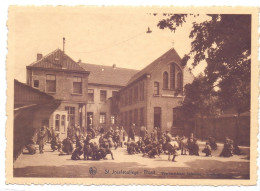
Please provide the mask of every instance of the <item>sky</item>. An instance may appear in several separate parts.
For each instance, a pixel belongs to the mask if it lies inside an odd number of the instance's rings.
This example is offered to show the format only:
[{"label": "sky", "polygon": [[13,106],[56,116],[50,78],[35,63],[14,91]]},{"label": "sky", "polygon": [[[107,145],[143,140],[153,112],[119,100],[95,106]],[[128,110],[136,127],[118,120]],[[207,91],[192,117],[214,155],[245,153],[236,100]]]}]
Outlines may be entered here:
[{"label": "sky", "polygon": [[[114,64],[119,67],[134,69],[142,69],[171,48],[175,48],[181,58],[191,49],[191,39],[188,38],[192,27],[192,22],[205,20],[206,16],[201,15],[199,18],[189,17],[186,23],[174,33],[167,29],[162,30],[157,27],[158,21],[166,17],[158,10],[149,10],[142,8],[104,8],[56,7],[39,7],[34,9],[25,9],[17,10],[14,19],[14,26],[10,28],[14,30],[15,66],[15,78],[22,82],[25,82],[26,76],[26,66],[35,61],[37,53],[48,54],[58,48],[62,48],[62,38],[66,37],[65,53],[75,61],[81,60],[83,63],[87,63],[112,66]],[[193,71],[194,76],[201,72],[201,68]],[[146,33],[148,26],[152,31],[152,33]],[[175,13],[174,9],[170,9],[167,13]],[[155,16],[151,13],[158,12],[159,14]]]}]

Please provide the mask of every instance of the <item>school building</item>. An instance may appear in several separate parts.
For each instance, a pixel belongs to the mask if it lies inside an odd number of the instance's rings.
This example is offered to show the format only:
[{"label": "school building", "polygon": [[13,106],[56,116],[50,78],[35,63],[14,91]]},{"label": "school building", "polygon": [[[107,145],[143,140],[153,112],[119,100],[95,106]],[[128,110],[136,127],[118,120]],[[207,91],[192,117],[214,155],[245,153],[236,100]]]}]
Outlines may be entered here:
[{"label": "school building", "polygon": [[181,64],[181,59],[175,50],[172,48],[153,62],[137,73],[129,80],[126,86],[119,91],[119,106],[120,124],[128,128],[133,122],[136,126],[136,131],[138,134],[140,126],[147,126],[148,131],[152,131],[154,127],[162,128],[162,130],[178,128],[182,128],[178,122],[179,115],[178,109],[184,98],[183,89],[184,85],[193,81],[194,77],[187,68]]},{"label": "school building", "polygon": [[59,106],[42,124],[48,127],[53,127],[57,133],[59,133],[61,139],[67,137],[67,127],[74,127],[80,125],[84,132],[86,125],[87,108],[88,92],[88,80],[89,72],[82,68],[78,63],[74,61],[61,50],[58,49],[43,57],[42,54],[37,54],[37,60],[33,63],[27,67],[27,85],[28,85],[40,91],[52,96],[56,99],[61,101]]},{"label": "school building", "polygon": [[108,128],[111,126],[122,125],[127,129],[132,123],[136,123],[137,133],[142,125],[147,127],[148,131],[152,131],[155,126],[164,129],[181,128],[178,122],[179,115],[178,108],[184,98],[183,89],[184,85],[191,82],[194,78],[190,71],[181,64],[181,59],[175,50],[172,48],[142,70],[137,70],[115,67],[117,65],[107,66],[84,63],[80,61],[76,62],[66,55],[63,50],[58,49],[45,56],[37,53],[37,60],[27,67],[27,85],[47,94],[53,96],[56,100],[60,100],[60,104],[54,112],[46,119],[41,123],[49,127],[53,127],[60,134],[62,138],[67,136],[67,130],[78,125],[85,131],[89,128],[92,127],[97,129],[101,127]]},{"label": "school building", "polygon": [[138,70],[122,68],[118,67],[114,64],[111,66],[107,66],[84,63],[79,62],[80,66],[91,73],[88,78],[88,91],[87,114],[87,127],[91,127],[98,128],[102,127],[107,128],[110,126],[114,126],[118,124],[118,120],[117,113],[111,112],[112,108],[111,103],[111,97],[115,97],[120,89],[126,86],[127,82],[129,81],[132,76],[138,72]]}]

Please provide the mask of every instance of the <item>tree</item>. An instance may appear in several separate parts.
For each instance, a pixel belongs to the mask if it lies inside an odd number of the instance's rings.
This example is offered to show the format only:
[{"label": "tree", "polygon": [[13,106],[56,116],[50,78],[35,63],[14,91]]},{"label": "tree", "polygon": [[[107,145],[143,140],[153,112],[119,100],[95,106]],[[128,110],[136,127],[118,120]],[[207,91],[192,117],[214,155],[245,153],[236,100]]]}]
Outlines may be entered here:
[{"label": "tree", "polygon": [[[192,39],[190,52],[184,56],[182,60],[184,65],[193,57],[192,67],[199,65],[202,61],[206,61],[207,65],[205,69],[205,80],[210,91],[217,87],[218,106],[222,109],[232,108],[236,110],[238,118],[237,127],[239,124],[239,118],[241,113],[250,109],[250,105],[251,59],[251,15],[218,14],[207,15],[208,19],[200,23],[194,22],[189,37]],[[163,29],[167,28],[174,31],[184,23],[185,23],[188,16],[198,16],[200,15],[172,14],[169,18],[161,20],[158,24],[159,28]],[[187,87],[186,94],[189,100],[189,92],[191,87]],[[198,93],[202,94],[206,92],[198,90]],[[203,107],[196,109],[203,110]],[[202,105],[205,104],[202,99]],[[197,106],[191,105],[192,108]]]},{"label": "tree", "polygon": [[[197,76],[192,83],[185,86],[185,98],[182,105],[182,111],[186,119],[185,121],[186,121],[191,118],[195,118],[195,117],[199,116],[200,120],[200,128],[203,129],[203,118],[206,117],[214,116],[219,111],[216,107],[216,100],[215,91],[207,84],[209,83],[206,77],[202,75]],[[203,135],[200,136],[203,137]]]},{"label": "tree", "polygon": [[[246,80],[250,84],[250,77],[251,53],[251,15],[246,15],[215,14],[211,15],[208,15],[208,19],[200,23],[194,22],[189,38],[193,39],[190,52],[183,57],[183,64],[186,64],[189,59],[193,58],[192,67],[199,65],[202,61],[206,61],[207,65],[205,70],[205,74],[209,81],[213,84],[218,81],[222,80],[222,83],[229,83],[228,77],[231,75],[240,75],[241,80]],[[169,18],[159,21],[158,26],[159,28],[163,29],[167,28],[174,32],[177,28],[182,26],[188,16],[198,16],[200,15],[177,14],[172,14]]]}]

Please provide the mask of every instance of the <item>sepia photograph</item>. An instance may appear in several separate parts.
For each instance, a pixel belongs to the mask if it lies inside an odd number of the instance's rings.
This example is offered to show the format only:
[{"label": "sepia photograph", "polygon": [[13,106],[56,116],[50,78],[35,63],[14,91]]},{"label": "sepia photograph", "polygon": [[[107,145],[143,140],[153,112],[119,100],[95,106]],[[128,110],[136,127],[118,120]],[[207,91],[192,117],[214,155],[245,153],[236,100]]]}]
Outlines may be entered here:
[{"label": "sepia photograph", "polygon": [[77,183],[90,184],[95,180],[105,184],[110,180],[119,180],[118,185],[125,181],[152,184],[167,181],[171,184],[190,185],[194,180],[198,184],[225,184],[254,184],[256,180],[257,109],[258,81],[257,42],[257,9],[250,8],[204,9],[165,7],[92,7],[88,6],[68,7],[64,6],[54,7],[27,7],[11,6],[9,10],[8,27],[8,56],[7,60],[8,90],[7,156],[7,183],[55,183],[56,178],[66,178],[62,183]]}]

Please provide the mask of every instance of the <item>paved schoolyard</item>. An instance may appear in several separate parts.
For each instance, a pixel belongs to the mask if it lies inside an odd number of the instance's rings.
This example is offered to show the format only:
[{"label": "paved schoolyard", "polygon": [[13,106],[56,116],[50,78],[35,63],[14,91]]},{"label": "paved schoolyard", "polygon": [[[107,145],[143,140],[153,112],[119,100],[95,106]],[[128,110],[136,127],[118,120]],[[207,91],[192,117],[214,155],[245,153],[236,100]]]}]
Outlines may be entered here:
[{"label": "paved schoolyard", "polygon": [[[200,156],[180,155],[176,157],[177,162],[168,161],[168,156],[164,154],[153,159],[145,157],[142,157],[142,154],[128,155],[126,151],[126,147],[117,149],[117,150],[112,149],[115,160],[111,160],[111,155],[107,156],[108,160],[94,161],[81,160],[75,161],[71,160],[69,155],[65,155],[59,156],[58,151],[52,152],[49,144],[46,144],[44,154],[34,154],[36,155],[22,154],[14,163],[14,176],[17,177],[95,177],[105,178],[106,177],[121,178],[125,177],[130,178],[226,178],[249,179],[249,160],[247,159],[247,155],[235,156],[228,158],[218,157],[223,147],[223,144],[218,144],[219,146],[218,150],[213,152],[213,157],[205,157],[204,153],[200,152]],[[246,154],[249,154],[249,147],[241,147],[242,151]],[[96,174],[90,173],[91,166],[96,169]],[[199,142],[201,152],[204,146],[204,142]]]}]

